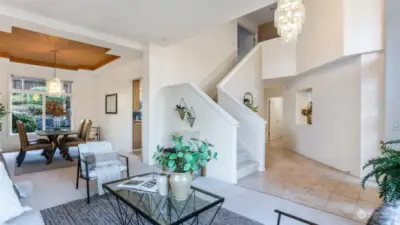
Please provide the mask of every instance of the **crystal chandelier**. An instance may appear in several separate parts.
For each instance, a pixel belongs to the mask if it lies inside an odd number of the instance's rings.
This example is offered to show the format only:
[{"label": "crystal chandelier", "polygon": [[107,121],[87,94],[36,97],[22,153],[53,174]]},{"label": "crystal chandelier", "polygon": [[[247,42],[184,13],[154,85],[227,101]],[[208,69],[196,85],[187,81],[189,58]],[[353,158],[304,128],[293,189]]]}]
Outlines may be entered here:
[{"label": "crystal chandelier", "polygon": [[301,0],[278,0],[277,7],[275,14],[275,27],[277,28],[278,34],[282,37],[284,41],[289,42],[297,42],[298,37],[302,30],[302,26],[305,21],[305,7]]},{"label": "crystal chandelier", "polygon": [[46,82],[47,91],[50,96],[60,96],[62,92],[62,84],[61,80],[57,77],[56,76],[56,55],[57,51],[54,51],[54,77]]}]

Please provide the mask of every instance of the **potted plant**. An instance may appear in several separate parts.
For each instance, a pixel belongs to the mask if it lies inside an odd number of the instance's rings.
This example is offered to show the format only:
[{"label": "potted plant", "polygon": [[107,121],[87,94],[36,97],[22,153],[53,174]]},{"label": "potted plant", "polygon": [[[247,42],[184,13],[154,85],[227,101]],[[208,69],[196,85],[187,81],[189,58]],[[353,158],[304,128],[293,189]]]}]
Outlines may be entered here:
[{"label": "potted plant", "polygon": [[192,138],[187,143],[183,143],[183,136],[172,136],[172,141],[175,151],[166,151],[164,147],[157,146],[157,150],[153,157],[160,166],[169,168],[172,172],[169,180],[171,187],[172,194],[177,201],[186,200],[190,191],[190,187],[193,179],[191,173],[205,167],[211,159],[217,159],[217,153],[211,151],[212,144],[208,143],[209,142]]},{"label": "potted plant", "polygon": [[386,202],[391,202],[396,200],[400,200],[400,152],[398,149],[394,149],[391,145],[400,144],[400,140],[396,140],[392,141],[384,142],[386,143],[381,142],[382,155],[370,160],[364,165],[363,169],[372,166],[372,170],[364,177],[361,184],[365,190],[366,181],[372,177],[374,177],[378,185],[380,196]]},{"label": "potted plant", "polygon": [[249,108],[254,112],[258,112],[258,110],[259,106],[254,106],[253,104],[254,100],[253,102],[253,96],[250,92],[246,92],[243,99],[243,104],[245,105]]},{"label": "potted plant", "polygon": [[305,115],[307,119],[307,124],[311,125],[312,123],[312,102],[309,102],[308,106],[306,107],[308,108],[305,108],[301,109],[301,113],[304,117]]},{"label": "potted plant", "polygon": [[54,130],[60,130],[61,128],[61,117],[67,115],[67,113],[65,110],[65,109],[58,101],[54,100],[55,101],[47,101],[46,104],[46,108],[47,112],[53,116],[53,120]]},{"label": "potted plant", "polygon": [[8,113],[5,107],[1,102],[0,105],[0,132],[2,129],[2,123],[1,121],[6,115]]},{"label": "potted plant", "polygon": [[183,120],[185,116],[186,110],[186,108],[184,106],[176,105],[176,110],[179,114],[182,121]]}]

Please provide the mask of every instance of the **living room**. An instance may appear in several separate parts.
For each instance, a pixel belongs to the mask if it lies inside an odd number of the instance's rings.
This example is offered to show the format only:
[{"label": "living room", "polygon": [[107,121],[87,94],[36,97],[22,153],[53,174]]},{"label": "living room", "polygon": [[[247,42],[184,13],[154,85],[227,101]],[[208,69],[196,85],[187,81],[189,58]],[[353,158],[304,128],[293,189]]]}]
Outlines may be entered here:
[{"label": "living room", "polygon": [[[282,225],[313,224],[360,224],[367,221],[372,212],[358,208],[357,219],[343,217],[285,199],[236,185],[238,178],[237,162],[238,128],[246,126],[216,102],[217,85],[236,64],[238,17],[275,3],[271,0],[236,1],[157,2],[158,8],[151,7],[155,3],[123,0],[117,4],[106,1],[93,2],[84,0],[76,5],[60,0],[52,4],[44,0],[7,2],[0,0],[0,104],[4,107],[0,114],[0,152],[4,159],[1,179],[6,178],[10,197],[7,201],[14,201],[17,212],[12,212],[7,205],[0,202],[0,209],[9,208],[12,215],[6,218],[6,213],[0,213],[0,223],[11,224],[147,224],[145,220],[153,224],[272,224],[280,220]],[[132,83],[140,79],[141,99],[142,152],[139,158],[132,152],[134,125],[132,104],[134,100]],[[126,178],[148,176],[159,191],[151,194],[119,188]],[[112,161],[111,168],[92,167],[90,160],[100,164]],[[162,171],[177,172],[186,176],[166,176]],[[12,38],[16,32],[26,32],[38,38],[27,35]],[[91,128],[97,128],[94,139],[89,139]],[[239,105],[248,113],[252,113],[243,104]],[[264,163],[264,157],[257,155],[257,160]],[[346,212],[345,204],[337,204],[336,208],[343,207]],[[265,170],[261,162],[256,169]],[[102,151],[93,154],[92,147]],[[265,150],[261,138],[258,144]],[[306,6],[315,0],[304,1]],[[17,113],[27,115],[16,118]],[[50,86],[56,86],[56,94]]]}]

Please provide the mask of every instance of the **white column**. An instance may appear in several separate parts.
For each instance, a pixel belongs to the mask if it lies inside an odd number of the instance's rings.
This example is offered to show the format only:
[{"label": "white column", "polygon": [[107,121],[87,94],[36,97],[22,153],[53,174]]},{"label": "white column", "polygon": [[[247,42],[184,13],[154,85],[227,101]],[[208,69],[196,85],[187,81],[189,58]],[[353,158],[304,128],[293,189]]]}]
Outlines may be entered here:
[{"label": "white column", "polygon": [[398,61],[400,57],[400,16],[399,12],[400,8],[400,0],[386,0],[386,38],[385,36],[386,43],[386,65],[385,90],[385,109],[386,113],[385,124],[385,140],[399,139],[400,137],[400,64]]}]

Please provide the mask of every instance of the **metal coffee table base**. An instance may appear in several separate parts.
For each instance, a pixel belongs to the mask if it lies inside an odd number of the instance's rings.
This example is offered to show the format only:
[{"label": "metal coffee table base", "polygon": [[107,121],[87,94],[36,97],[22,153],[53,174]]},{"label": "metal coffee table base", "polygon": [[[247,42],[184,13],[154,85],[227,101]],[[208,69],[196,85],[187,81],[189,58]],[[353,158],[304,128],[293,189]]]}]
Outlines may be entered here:
[{"label": "metal coffee table base", "polygon": [[[189,199],[184,203],[184,207],[180,210],[176,208],[169,198],[156,199],[152,194],[143,194],[140,198],[137,204],[142,206],[142,209],[147,213],[144,213],[129,206],[129,203],[123,198],[119,198],[116,196],[110,194],[105,190],[108,199],[114,210],[116,216],[120,225],[147,225],[151,224],[156,225],[173,225],[188,224],[186,225],[212,224],[224,201],[219,202],[214,205],[208,205],[201,208],[196,211],[185,214],[184,211],[189,205]],[[209,213],[207,221],[200,215],[205,212]],[[188,199],[195,197],[195,192],[192,192]],[[216,208],[215,213],[210,214],[212,208]],[[193,207],[196,207],[196,203],[194,199]],[[199,223],[202,218],[203,220]]]}]

